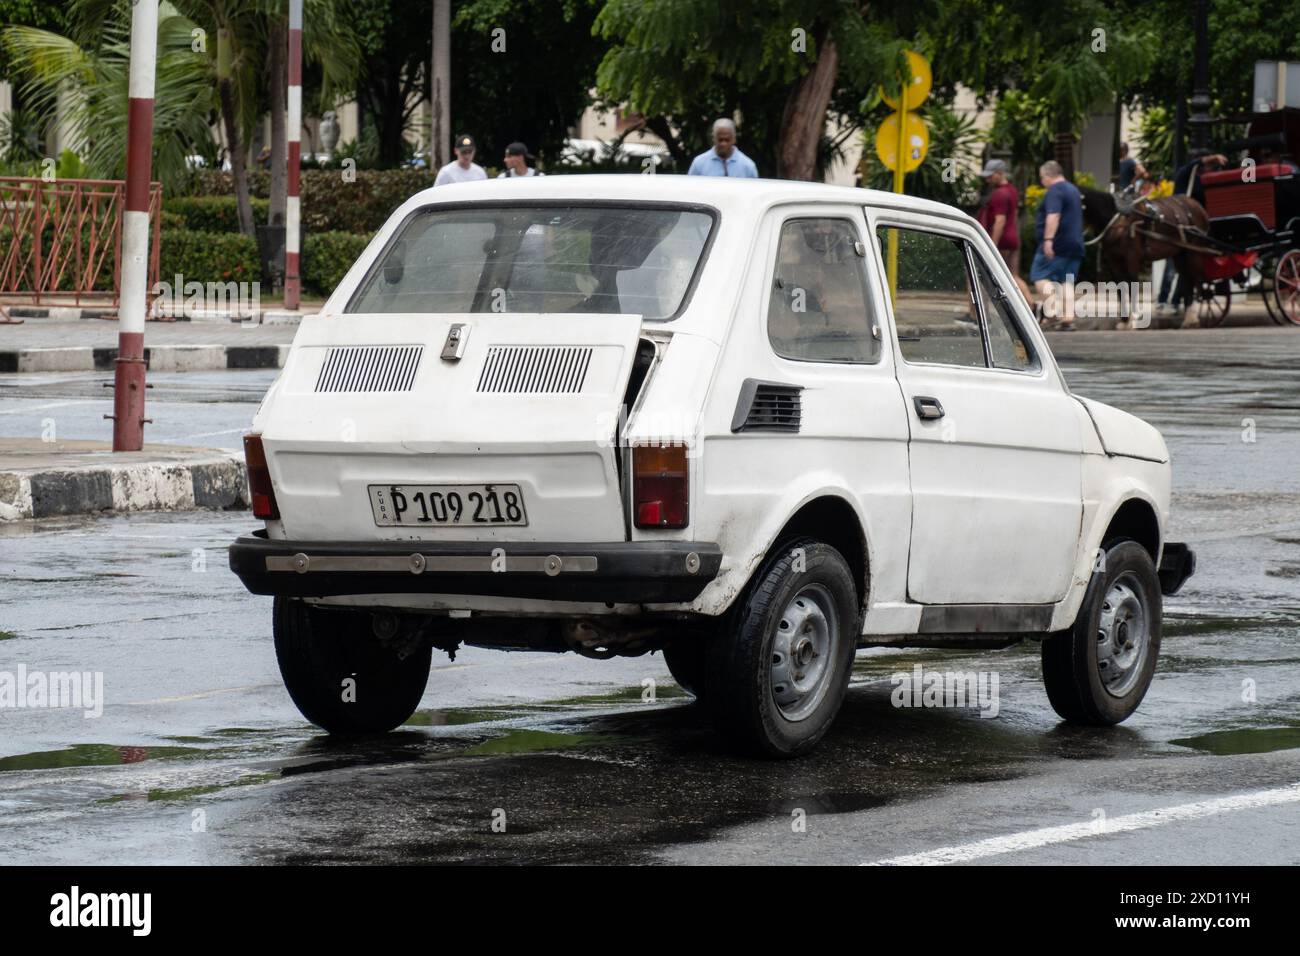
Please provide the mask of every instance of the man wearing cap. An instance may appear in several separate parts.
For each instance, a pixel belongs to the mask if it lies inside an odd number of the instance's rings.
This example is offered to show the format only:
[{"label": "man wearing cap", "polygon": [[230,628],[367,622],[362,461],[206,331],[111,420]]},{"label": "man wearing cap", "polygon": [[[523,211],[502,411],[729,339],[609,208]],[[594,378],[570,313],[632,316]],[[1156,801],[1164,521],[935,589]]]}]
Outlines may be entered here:
[{"label": "man wearing cap", "polygon": [[496,178],[506,178],[540,176],[546,175],[527,165],[528,161],[534,158],[524,143],[515,141],[509,144],[506,148],[503,162],[506,168]]},{"label": "man wearing cap", "polygon": [[716,120],[712,126],[713,148],[695,157],[688,171],[688,175],[720,176],[754,178],[758,178],[758,171],[753,161],[736,147],[736,127],[732,120],[724,117]]},{"label": "man wearing cap", "polygon": [[484,169],[473,162],[476,147],[473,138],[465,133],[456,137],[454,148],[458,159],[443,166],[438,172],[434,185],[439,186],[452,183],[485,180],[487,175]]},{"label": "man wearing cap", "polygon": [[978,214],[978,220],[989,234],[1026,300],[1031,301],[1029,288],[1019,276],[1019,251],[1020,247],[1017,224],[1019,199],[1017,190],[1010,181],[1009,168],[1005,161],[991,158],[979,175],[989,183],[990,191]]}]

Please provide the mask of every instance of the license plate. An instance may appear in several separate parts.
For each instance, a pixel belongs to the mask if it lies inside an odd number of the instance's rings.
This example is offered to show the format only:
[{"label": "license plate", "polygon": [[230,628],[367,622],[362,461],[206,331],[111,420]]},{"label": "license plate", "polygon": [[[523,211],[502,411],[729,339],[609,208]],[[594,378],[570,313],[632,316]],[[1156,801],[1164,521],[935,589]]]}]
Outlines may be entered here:
[{"label": "license plate", "polygon": [[377,526],[498,526],[503,527],[528,525],[523,497],[518,485],[510,484],[427,485],[402,484],[398,485],[369,485],[368,489],[374,520]]}]

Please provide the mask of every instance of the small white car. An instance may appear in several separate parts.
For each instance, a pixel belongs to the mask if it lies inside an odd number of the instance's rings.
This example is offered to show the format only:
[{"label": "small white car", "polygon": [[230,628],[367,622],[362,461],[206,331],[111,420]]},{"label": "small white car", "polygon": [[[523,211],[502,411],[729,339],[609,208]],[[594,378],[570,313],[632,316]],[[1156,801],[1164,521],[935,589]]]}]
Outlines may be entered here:
[{"label": "small white car", "polygon": [[1150,685],[1161,638],[1161,601],[1194,571],[1192,551],[1165,540],[1170,490],[1169,455],[1158,431],[1128,414],[1072,394],[988,235],[969,217],[947,206],[873,191],[782,181],[629,175],[476,182],[424,191],[399,207],[319,313],[303,320],[283,370],[260,406],[245,444],[254,512],[266,527],[233,543],[229,563],[252,593],[275,595],[274,640],[286,687],[306,718],[334,733],[389,731],[410,717],[426,688],[432,648],[453,652],[462,644],[612,657],[662,650],[674,678],[708,707],[721,730],[747,751],[784,758],[812,748],[842,705],[858,647],[1000,647],[1039,638],[1047,695],[1066,721],[1113,725],[1133,713]]}]

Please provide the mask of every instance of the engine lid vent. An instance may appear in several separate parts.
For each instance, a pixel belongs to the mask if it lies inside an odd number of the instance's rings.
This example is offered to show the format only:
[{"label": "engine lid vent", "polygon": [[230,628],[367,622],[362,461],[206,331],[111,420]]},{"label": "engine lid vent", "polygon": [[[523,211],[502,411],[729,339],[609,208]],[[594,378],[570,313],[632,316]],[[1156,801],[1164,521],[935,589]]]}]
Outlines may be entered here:
[{"label": "engine lid vent", "polygon": [[476,389],[479,393],[530,394],[577,394],[582,392],[594,350],[589,346],[490,346]]},{"label": "engine lid vent", "polygon": [[314,391],[318,393],[369,393],[410,391],[423,353],[423,346],[340,346],[330,348],[320,371]]},{"label": "engine lid vent", "polygon": [[731,432],[761,431],[795,433],[801,429],[801,386],[746,379],[743,384],[731,426]]}]

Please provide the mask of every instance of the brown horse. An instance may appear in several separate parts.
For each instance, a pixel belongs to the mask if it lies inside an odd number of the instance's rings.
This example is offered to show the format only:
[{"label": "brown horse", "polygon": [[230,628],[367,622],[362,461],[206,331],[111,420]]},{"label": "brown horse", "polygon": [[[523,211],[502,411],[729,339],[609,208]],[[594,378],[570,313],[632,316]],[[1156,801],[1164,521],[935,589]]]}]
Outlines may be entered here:
[{"label": "brown horse", "polygon": [[1179,284],[1174,301],[1190,300],[1192,289],[1200,285],[1204,279],[1202,254],[1206,243],[1197,237],[1208,232],[1209,219],[1202,205],[1190,196],[1178,195],[1153,200],[1085,188],[1080,188],[1084,201],[1084,220],[1101,238],[1101,257],[1111,276],[1119,281],[1132,282],[1137,280],[1143,266],[1154,261],[1172,258],[1178,272]]}]

